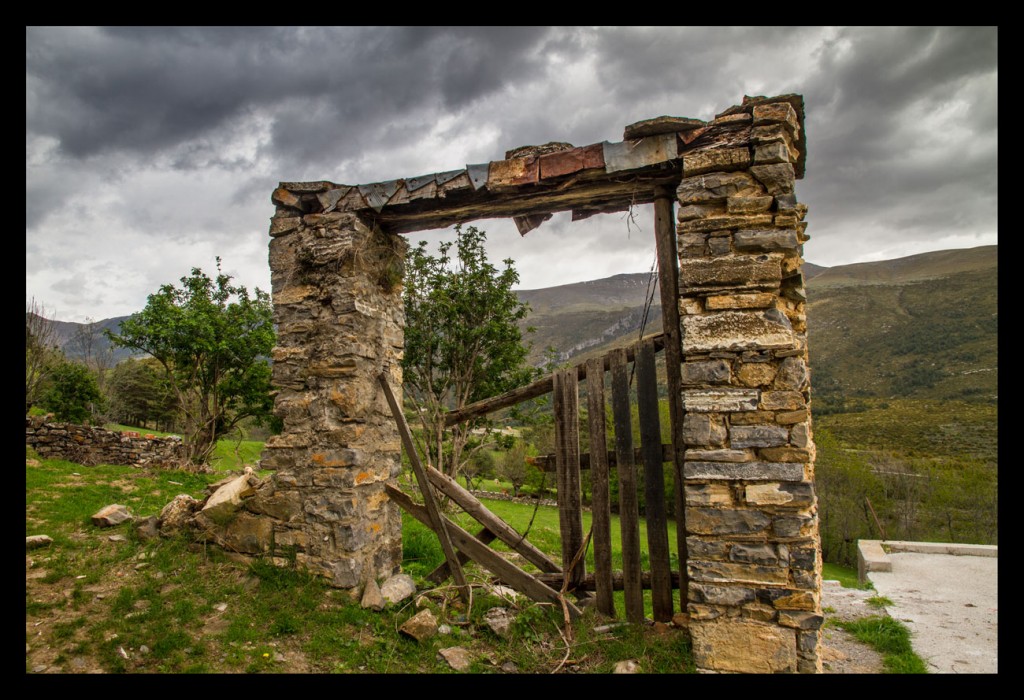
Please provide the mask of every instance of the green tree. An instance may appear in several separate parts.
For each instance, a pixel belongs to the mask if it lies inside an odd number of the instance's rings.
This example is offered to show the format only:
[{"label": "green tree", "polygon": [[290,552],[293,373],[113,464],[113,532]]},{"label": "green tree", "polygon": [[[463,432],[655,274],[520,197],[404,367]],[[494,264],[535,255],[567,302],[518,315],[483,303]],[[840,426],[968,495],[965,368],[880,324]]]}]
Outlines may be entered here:
[{"label": "green tree", "polygon": [[243,419],[251,416],[262,422],[268,418],[272,409],[271,372],[267,359],[275,343],[270,296],[257,288],[252,297],[245,287],[231,284],[231,276],[221,273],[220,261],[217,257],[217,276],[213,280],[198,268],[193,268],[190,276],[181,278],[181,289],[167,283],[149,297],[145,309],[122,323],[119,335],[108,334],[115,344],[149,353],[160,363],[178,404],[183,425],[183,435],[188,457],[193,463],[207,463],[219,436],[228,432]]},{"label": "green tree", "polygon": [[146,427],[153,422],[158,430],[172,431],[177,415],[177,402],[174,392],[159,362],[152,357],[140,359],[130,358],[118,364],[111,370],[106,389],[110,415],[118,422],[128,425]]},{"label": "green tree", "polygon": [[48,389],[41,399],[44,407],[53,412],[56,419],[63,422],[84,423],[94,414],[101,411],[102,396],[98,387],[95,375],[84,365],[73,362],[64,362],[56,367],[52,372]]},{"label": "green tree", "polygon": [[55,326],[53,322],[45,318],[46,308],[33,298],[26,305],[26,389],[25,402],[27,415],[34,403],[38,402],[45,390],[47,380],[53,372],[63,361],[63,356],[58,347]]},{"label": "green tree", "polygon": [[403,361],[404,383],[417,408],[424,431],[428,461],[455,478],[469,455],[464,453],[471,429],[483,421],[466,422],[445,430],[444,413],[527,383],[534,375],[525,362],[527,354],[517,322],[526,317],[529,307],[520,301],[512,288],[520,279],[511,259],[505,259],[501,271],[488,262],[484,246],[486,233],[472,226],[464,228],[456,225],[457,240],[441,244],[437,256],[428,254],[425,241],[409,253],[403,299],[406,317],[405,350]]}]

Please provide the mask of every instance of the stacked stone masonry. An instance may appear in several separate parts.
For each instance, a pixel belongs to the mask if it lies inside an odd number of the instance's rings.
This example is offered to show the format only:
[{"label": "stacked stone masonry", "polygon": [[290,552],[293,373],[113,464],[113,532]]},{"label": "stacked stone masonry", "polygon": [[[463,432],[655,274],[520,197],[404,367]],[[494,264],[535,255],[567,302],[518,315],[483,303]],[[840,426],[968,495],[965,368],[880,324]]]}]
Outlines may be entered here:
[{"label": "stacked stone masonry", "polygon": [[41,457],[70,460],[83,465],[109,464],[138,466],[179,467],[185,459],[185,452],[181,439],[176,437],[163,438],[113,431],[100,427],[66,423],[47,422],[43,416],[26,417],[26,444],[34,449]]},{"label": "stacked stone masonry", "polygon": [[806,208],[795,200],[795,170],[802,119],[790,102],[753,101],[727,116],[746,131],[748,144],[704,153],[690,163],[684,154],[683,177],[678,187],[678,247],[680,259],[680,310],[682,327],[687,541],[691,629],[697,666],[718,671],[820,672],[821,566],[813,475],[814,448],[811,430],[804,285],[800,273]]},{"label": "stacked stone masonry", "polygon": [[244,504],[251,517],[237,538],[252,554],[267,554],[283,565],[294,561],[342,587],[354,587],[396,571],[401,561],[400,516],[382,488],[399,471],[399,437],[375,378],[383,370],[400,396],[403,323],[400,290],[405,243],[397,234],[497,216],[513,216],[521,234],[539,226],[554,211],[572,210],[574,220],[650,202],[668,185],[676,190],[683,387],[690,628],[697,668],[729,672],[819,672],[820,562],[809,401],[804,285],[800,274],[807,208],[795,199],[795,180],[803,176],[806,151],[800,95],[747,99],[709,121],[662,117],[626,127],[624,142],[512,150],[505,159],[441,173],[365,185],[341,185],[326,181],[281,183],[271,197],[278,208],[270,224],[270,260],[278,344],[274,352],[275,412],[284,420],[284,432],[267,443],[262,465],[276,470],[275,477]]}]

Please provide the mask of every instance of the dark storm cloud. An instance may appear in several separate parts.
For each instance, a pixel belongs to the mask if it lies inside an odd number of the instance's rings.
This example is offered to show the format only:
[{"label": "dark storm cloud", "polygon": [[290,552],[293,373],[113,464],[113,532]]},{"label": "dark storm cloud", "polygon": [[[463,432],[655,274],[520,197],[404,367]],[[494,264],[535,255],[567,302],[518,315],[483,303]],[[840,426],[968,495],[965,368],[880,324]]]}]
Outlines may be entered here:
[{"label": "dark storm cloud", "polygon": [[181,146],[176,165],[207,164],[201,152],[217,147],[212,132],[243,124],[248,116],[264,114],[272,119],[270,154],[293,160],[334,158],[352,155],[385,132],[396,114],[407,115],[401,127],[414,122],[417,109],[427,120],[439,110],[456,110],[511,82],[528,79],[544,65],[537,48],[549,30],[534,28],[341,28],[337,29],[265,28],[139,28],[28,30],[27,43],[28,132],[57,138],[62,152],[79,159],[114,150],[144,155]]}]

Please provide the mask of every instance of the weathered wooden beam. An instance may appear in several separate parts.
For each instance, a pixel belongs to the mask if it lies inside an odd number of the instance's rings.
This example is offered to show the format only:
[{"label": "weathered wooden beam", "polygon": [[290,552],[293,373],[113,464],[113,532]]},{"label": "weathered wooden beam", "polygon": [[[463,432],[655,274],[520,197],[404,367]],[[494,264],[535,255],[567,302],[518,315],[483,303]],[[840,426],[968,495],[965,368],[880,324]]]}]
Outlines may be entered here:
[{"label": "weathered wooden beam", "polygon": [[582,509],[579,455],[578,402],[578,381],[575,369],[567,369],[554,373],[554,397],[553,406],[556,450],[557,498],[562,549],[562,567],[566,580],[565,590],[572,590],[585,573],[585,558],[580,556],[574,566],[573,561],[583,545]]},{"label": "weathered wooden beam", "polygon": [[678,587],[681,611],[687,611],[688,593],[686,564],[687,556],[684,497],[684,446],[683,431],[684,413],[681,391],[681,327],[678,303],[679,293],[678,257],[672,192],[663,188],[657,191],[654,204],[656,245],[659,273],[659,283],[662,305],[667,390],[671,431],[671,458],[663,461],[673,461],[674,487],[674,505],[678,555],[683,583]]},{"label": "weathered wooden beam", "polygon": [[[541,471],[551,473],[555,472],[556,456],[553,452],[546,455],[526,458],[527,463],[537,468]],[[673,453],[671,444],[665,443],[661,446],[663,462],[671,462]],[[580,454],[581,469],[586,470],[592,469],[591,465],[592,461],[591,452]],[[610,467],[617,466],[616,452],[607,450],[605,458]],[[634,463],[641,463],[643,458],[641,447],[633,449]]]},{"label": "weathered wooden beam", "polygon": [[601,358],[592,358],[586,362],[589,429],[589,440],[594,456],[591,473],[592,513],[592,526],[594,550],[596,605],[599,612],[615,618],[612,575],[612,551],[610,527],[611,518],[609,482],[609,461],[606,446],[607,441],[604,390],[604,372]]},{"label": "weathered wooden beam", "polygon": [[670,579],[670,561],[662,462],[661,437],[655,362],[653,347],[649,341],[644,341],[639,347],[635,363],[639,421],[644,470],[645,512],[649,559],[652,575],[652,610],[655,621],[668,622],[673,617],[672,590]]},{"label": "weathered wooden beam", "polygon": [[472,494],[453,479],[428,465],[426,471],[428,478],[434,486],[447,495],[490,532],[541,570],[548,572],[561,572],[562,569],[543,552],[531,544],[517,531],[492,512]]},{"label": "weathered wooden beam", "polygon": [[[587,574],[580,583],[577,590],[586,591],[597,591],[597,574]],[[610,582],[613,590],[618,591],[624,590],[625,577],[623,572],[617,570],[610,573]],[[551,586],[556,586],[560,584],[559,574],[538,574],[535,578]],[[640,587],[645,590],[651,590],[652,578],[651,572],[645,571],[641,573]],[[672,571],[670,575],[670,580],[673,588],[678,588],[680,580],[680,572]]]},{"label": "weathered wooden beam", "polygon": [[460,564],[455,553],[446,524],[432,493],[426,474],[415,447],[410,430],[400,407],[388,383],[386,375],[382,371],[378,379],[397,425],[403,445],[411,463],[420,489],[424,499],[425,509],[429,516],[427,523],[438,537],[453,579],[459,588],[460,595],[467,604],[471,601],[471,593]]},{"label": "weathered wooden beam", "polygon": [[[559,606],[565,604],[571,617],[578,618],[581,613],[570,601],[564,600],[556,590],[520,569],[456,524],[445,518],[445,524],[454,545],[471,559],[495,575],[499,580],[532,599],[541,602],[549,602]],[[425,507],[415,503],[406,493],[386,483],[385,489],[390,498],[398,505],[422,523],[431,528],[431,518]]]},{"label": "weathered wooden beam", "polygon": [[641,569],[639,525],[636,473],[633,456],[631,419],[626,351],[620,348],[610,353],[612,383],[612,403],[619,488],[619,507],[622,555],[624,574],[624,596],[627,621],[640,623],[644,618],[643,592],[640,586]]},{"label": "weathered wooden beam", "polygon": [[[458,410],[454,410],[445,414],[445,423],[446,427],[470,420],[551,392],[553,388],[552,374],[550,374],[528,385],[511,390],[503,394],[470,404]],[[587,375],[587,363],[576,364],[575,371],[579,380],[585,379]],[[662,333],[651,335],[657,352],[664,347],[664,338]],[[635,354],[635,344],[628,347],[626,351],[627,362],[633,361]],[[602,357],[602,367],[606,372],[609,368],[609,354]]]}]

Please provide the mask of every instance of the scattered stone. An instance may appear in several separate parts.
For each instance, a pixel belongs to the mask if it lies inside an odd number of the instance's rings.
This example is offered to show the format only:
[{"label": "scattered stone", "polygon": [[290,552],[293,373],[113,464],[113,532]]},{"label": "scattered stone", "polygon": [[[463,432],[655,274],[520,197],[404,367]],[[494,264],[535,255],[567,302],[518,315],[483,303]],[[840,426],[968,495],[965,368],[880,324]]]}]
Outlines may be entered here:
[{"label": "scattered stone", "polygon": [[140,654],[148,654],[150,651],[149,647],[146,645],[140,645],[139,650]]},{"label": "scattered stone", "polygon": [[500,668],[503,672],[508,673],[518,673],[519,670],[517,665],[513,662],[509,661],[502,664]]},{"label": "scattered stone", "polygon": [[84,669],[86,665],[86,660],[82,657],[78,656],[71,659],[70,664],[74,669]]},{"label": "scattered stone", "polygon": [[50,546],[53,542],[52,538],[46,535],[34,535],[26,537],[26,549],[28,550],[46,547]]},{"label": "scattered stone", "polygon": [[441,624],[438,628],[438,633],[445,635],[451,634],[452,629],[449,625],[445,624]]},{"label": "scattered stone", "polygon": [[123,647],[124,646],[119,646],[118,648],[118,652],[120,656],[125,659],[129,659],[129,655],[128,654]]},{"label": "scattered stone", "polygon": [[118,504],[112,504],[103,508],[91,517],[92,525],[99,527],[110,527],[115,526],[123,522],[132,520],[133,517],[126,506]]},{"label": "scattered stone", "polygon": [[439,654],[448,664],[453,669],[457,671],[464,671],[468,670],[472,662],[472,658],[468,649],[461,647],[447,647],[439,650]]},{"label": "scattered stone", "polygon": [[388,603],[395,604],[400,602],[412,596],[416,591],[416,587],[412,577],[406,574],[397,574],[386,580],[380,587],[380,594]]},{"label": "scattered stone", "polygon": [[517,599],[520,595],[517,591],[507,586],[501,585],[494,585],[491,590],[494,595],[511,600]]},{"label": "scattered stone", "polygon": [[145,541],[158,538],[160,534],[158,516],[149,516],[140,520],[135,523],[135,530],[140,540]]},{"label": "scattered stone", "polygon": [[417,641],[422,641],[431,637],[437,632],[438,624],[434,614],[428,609],[423,609],[400,626],[399,631],[411,637]]},{"label": "scattered stone", "polygon": [[285,656],[282,653],[278,652],[274,654],[274,661],[280,663],[285,661],[286,660]]},{"label": "scattered stone", "polygon": [[26,466],[35,467],[36,467],[40,466],[40,462],[38,460],[34,459],[26,459]]},{"label": "scattered stone", "polygon": [[45,664],[38,664],[32,667],[32,671],[35,673],[42,673],[46,671],[47,667]]},{"label": "scattered stone", "polygon": [[141,599],[133,602],[133,608],[137,610],[147,610],[151,605],[151,601],[146,599]]},{"label": "scattered stone", "polygon": [[626,660],[615,663],[613,674],[636,674],[640,672],[640,666],[638,662],[634,660]]},{"label": "scattered stone", "polygon": [[128,540],[125,536],[118,534],[114,535],[108,536],[108,540],[112,542],[124,542]]},{"label": "scattered stone", "polygon": [[364,589],[361,601],[361,607],[379,611],[385,608],[386,603],[381,593],[381,591],[375,579],[371,578],[367,583]]},{"label": "scattered stone", "polygon": [[161,511],[159,515],[159,523],[160,535],[170,536],[187,527],[194,516],[195,512],[200,508],[201,502],[186,494],[178,494]]},{"label": "scattered stone", "polygon": [[235,478],[218,488],[209,498],[201,510],[204,516],[218,524],[225,524],[230,521],[241,507],[243,499],[255,494],[255,490],[250,482],[250,475],[244,474]]},{"label": "scattered stone", "polygon": [[214,609],[220,612],[224,612],[227,608],[228,607],[227,603],[219,603],[214,606]]},{"label": "scattered stone", "polygon": [[672,624],[678,628],[687,629],[689,626],[689,615],[686,613],[680,613],[674,613],[672,620]]},{"label": "scattered stone", "polygon": [[80,477],[81,475],[81,474],[76,472],[71,474],[73,476]]},{"label": "scattered stone", "polygon": [[493,632],[498,636],[504,638],[508,636],[513,618],[507,609],[502,607],[495,607],[487,611],[484,616],[484,621]]}]

